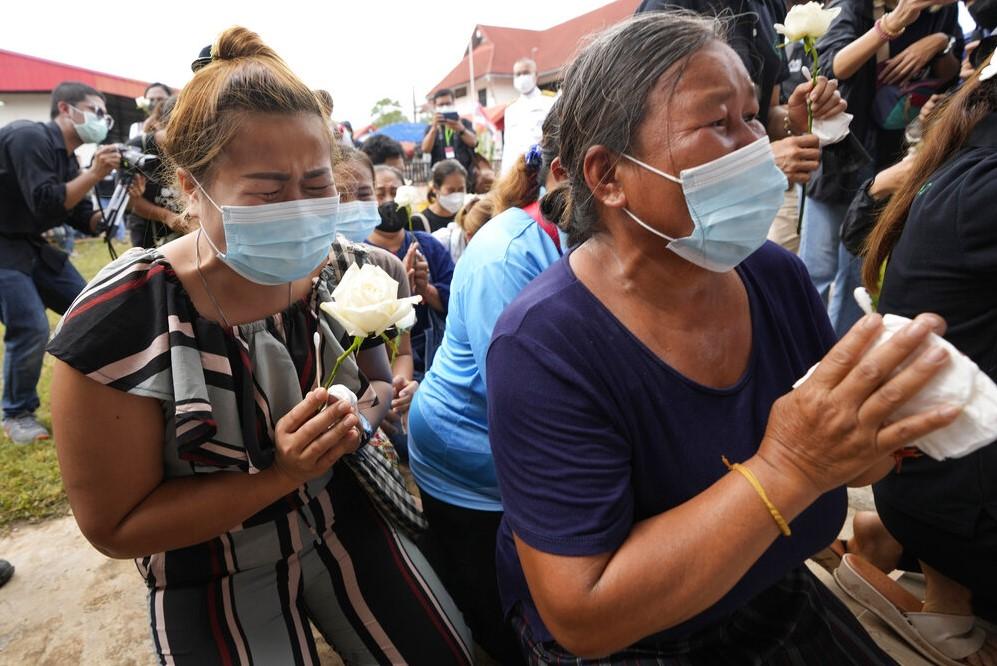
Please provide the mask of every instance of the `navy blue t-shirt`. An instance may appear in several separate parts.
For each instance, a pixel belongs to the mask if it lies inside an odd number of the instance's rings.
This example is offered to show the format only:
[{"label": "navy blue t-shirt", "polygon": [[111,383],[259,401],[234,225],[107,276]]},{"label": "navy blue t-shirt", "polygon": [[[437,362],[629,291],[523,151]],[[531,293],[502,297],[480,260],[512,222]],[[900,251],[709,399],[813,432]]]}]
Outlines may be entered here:
[{"label": "navy blue t-shirt", "polygon": [[[672,369],[635,337],[572,273],[566,256],[525,288],[497,322],[486,362],[490,436],[505,513],[498,537],[497,558],[500,591],[506,613],[518,603],[538,640],[552,640],[531,599],[512,539],[513,532],[534,549],[559,555],[583,556],[614,552],[626,539],[635,523],[664,512],[700,494],[727,473],[720,456],[741,462],[755,454],[765,431],[771,406],[833,345],[835,338],[822,304],[800,260],[769,242],[737,268],[749,298],[754,344],[745,374],[731,387],[719,389],[702,386]],[[681,625],[642,640],[643,646],[676,639],[715,623],[742,606],[834,540],[845,519],[847,503],[844,488],[826,494],[792,522],[792,537],[777,539],[734,588],[714,606]],[[722,521],[697,528],[723,531]]]},{"label": "navy blue t-shirt", "polygon": [[[449,250],[429,233],[421,231],[406,231],[403,243],[395,255],[402,261],[414,240],[419,244],[419,249],[428,264],[430,279],[438,293],[444,309],[438,316],[444,320],[447,314],[451,283],[455,266]],[[424,346],[426,334],[431,325],[428,303],[415,306],[417,321],[411,330],[411,338],[414,367],[418,373],[425,372]],[[375,245],[368,240],[368,244]]]}]

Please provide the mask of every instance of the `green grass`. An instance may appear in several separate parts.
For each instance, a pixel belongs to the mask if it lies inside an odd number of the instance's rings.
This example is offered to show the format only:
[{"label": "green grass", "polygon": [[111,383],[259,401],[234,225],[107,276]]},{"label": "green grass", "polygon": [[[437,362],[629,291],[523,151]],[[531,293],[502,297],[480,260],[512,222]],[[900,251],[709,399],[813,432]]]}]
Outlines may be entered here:
[{"label": "green grass", "polygon": [[[53,440],[27,446],[16,446],[0,432],[0,530],[20,521],[35,521],[52,516],[64,514],[68,507],[63,489]],[[88,281],[110,260],[106,246],[98,239],[87,239],[77,242],[72,262]],[[46,355],[38,388],[41,405],[36,415],[45,426],[51,428],[50,394],[53,358]],[[60,316],[50,311],[48,315],[53,330]],[[0,346],[0,364],[3,357],[3,350]],[[124,246],[117,247],[119,253],[125,250]],[[0,335],[4,328],[0,324]]]}]

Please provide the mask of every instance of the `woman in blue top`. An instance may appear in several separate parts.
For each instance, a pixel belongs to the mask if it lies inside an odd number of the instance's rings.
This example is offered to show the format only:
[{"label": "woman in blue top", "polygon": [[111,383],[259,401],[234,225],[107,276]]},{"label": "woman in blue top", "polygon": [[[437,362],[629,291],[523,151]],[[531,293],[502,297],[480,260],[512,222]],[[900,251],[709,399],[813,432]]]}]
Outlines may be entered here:
[{"label": "woman in blue top", "polygon": [[[959,410],[941,408],[887,425],[889,416],[945,364],[930,351],[915,351],[941,319],[926,314],[886,344],[866,352],[882,326],[878,315],[869,316],[837,345],[822,306],[799,259],[764,239],[787,184],[774,162],[758,113],[754,87],[740,59],[721,39],[717,22],[672,11],[631,17],[594,39],[567,70],[560,102],[560,158],[570,182],[570,226],[583,243],[521,291],[496,322],[486,364],[489,434],[505,512],[498,540],[497,564],[503,603],[531,663],[612,664],[892,664],[843,605],[802,564],[835,537],[846,515],[845,483],[881,477],[892,464],[891,453],[917,436],[952,422]],[[794,382],[819,360],[822,365],[792,393]],[[891,379],[891,373],[905,359],[912,363]]]},{"label": "woman in blue top", "polygon": [[403,177],[397,169],[378,164],[375,168],[375,194],[381,218],[381,222],[368,239],[367,243],[391,252],[401,259],[409,272],[411,292],[423,298],[422,304],[416,307],[417,322],[411,331],[411,340],[415,380],[419,381],[432,362],[447,313],[451,281],[454,271],[454,264],[448,250],[428,232],[411,230],[408,212],[394,204],[396,190],[403,185]]},{"label": "woman in blue top", "polygon": [[466,618],[476,641],[501,664],[521,663],[517,644],[501,613],[495,571],[495,540],[502,509],[489,446],[485,394],[485,355],[495,320],[524,286],[560,257],[556,228],[541,218],[539,223],[524,210],[536,202],[542,185],[556,182],[557,136],[551,121],[544,125],[544,148],[533,150],[496,187],[497,215],[476,233],[457,266],[452,284],[450,308],[444,340],[409,412],[409,449],[411,469],[420,488],[429,529],[426,548]]}]

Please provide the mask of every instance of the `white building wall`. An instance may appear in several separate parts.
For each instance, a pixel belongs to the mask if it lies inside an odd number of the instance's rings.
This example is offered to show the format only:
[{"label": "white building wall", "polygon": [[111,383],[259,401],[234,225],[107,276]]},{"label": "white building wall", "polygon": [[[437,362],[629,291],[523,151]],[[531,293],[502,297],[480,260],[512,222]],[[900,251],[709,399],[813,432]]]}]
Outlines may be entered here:
[{"label": "white building wall", "polygon": [[0,93],[0,102],[4,102],[0,107],[0,126],[19,119],[26,119],[38,121],[48,121],[50,109],[50,93]]}]

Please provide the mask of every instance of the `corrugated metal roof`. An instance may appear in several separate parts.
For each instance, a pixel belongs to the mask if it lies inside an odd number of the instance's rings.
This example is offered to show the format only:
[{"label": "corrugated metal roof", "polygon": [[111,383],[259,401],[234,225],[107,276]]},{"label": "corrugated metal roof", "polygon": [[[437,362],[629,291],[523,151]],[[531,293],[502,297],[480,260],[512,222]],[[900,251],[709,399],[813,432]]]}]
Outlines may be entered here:
[{"label": "corrugated metal roof", "polygon": [[143,94],[148,82],[141,81],[47,60],[41,58],[0,49],[0,92],[49,92],[62,81],[78,81],[89,85],[104,93],[130,97],[137,97]]},{"label": "corrugated metal roof", "polygon": [[[474,49],[474,72],[476,80],[487,74],[512,76],[513,68],[516,61],[523,57],[532,57],[537,63],[541,81],[546,80],[545,74],[555,73],[571,61],[585,37],[615,24],[633,14],[640,0],[617,0],[604,6],[542,31],[520,29],[497,26],[477,25],[475,30],[481,32],[482,40]],[[455,88],[469,83],[468,57],[465,51],[465,56],[432,90],[443,88]]]}]

